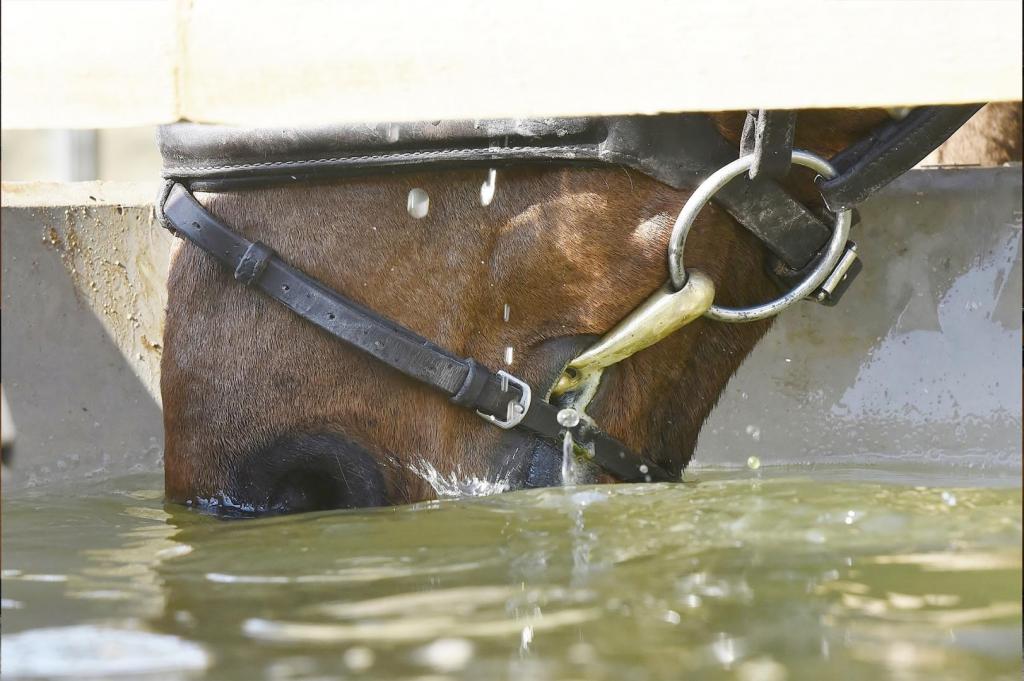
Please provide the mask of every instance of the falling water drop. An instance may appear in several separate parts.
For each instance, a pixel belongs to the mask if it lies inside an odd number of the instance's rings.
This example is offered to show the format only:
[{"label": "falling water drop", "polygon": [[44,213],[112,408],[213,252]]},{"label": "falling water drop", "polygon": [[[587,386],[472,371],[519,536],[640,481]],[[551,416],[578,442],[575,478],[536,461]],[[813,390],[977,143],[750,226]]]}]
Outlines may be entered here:
[{"label": "falling water drop", "polygon": [[556,416],[557,423],[566,428],[573,428],[579,424],[580,420],[579,412],[575,409],[571,408],[560,409]]},{"label": "falling water drop", "polygon": [[514,350],[512,346],[506,346],[504,354],[504,361],[506,365],[511,365],[513,361],[514,357]]},{"label": "falling water drop", "polygon": [[391,123],[388,123],[386,130],[386,136],[388,141],[393,143],[398,141],[400,134],[400,130],[399,126]]},{"label": "falling water drop", "polygon": [[410,216],[416,219],[422,219],[429,213],[429,196],[425,190],[418,188],[414,188],[409,191],[407,202],[407,210]]},{"label": "falling water drop", "polygon": [[521,630],[521,651],[528,651],[531,643],[532,643],[534,635],[534,631],[533,627],[528,625]]},{"label": "falling water drop", "polygon": [[574,444],[571,431],[566,429],[563,438],[562,484],[567,486],[575,484],[575,467]]},{"label": "falling water drop", "polygon": [[756,470],[760,468],[761,464],[760,459],[756,456],[750,456],[747,460],[747,464],[748,468],[752,470]]},{"label": "falling water drop", "polygon": [[488,169],[488,173],[486,181],[481,185],[480,192],[480,202],[482,206],[489,206],[493,200],[496,187],[496,169]]},{"label": "falling water drop", "polygon": [[503,321],[507,323],[510,318],[510,305],[505,302],[503,310]]}]

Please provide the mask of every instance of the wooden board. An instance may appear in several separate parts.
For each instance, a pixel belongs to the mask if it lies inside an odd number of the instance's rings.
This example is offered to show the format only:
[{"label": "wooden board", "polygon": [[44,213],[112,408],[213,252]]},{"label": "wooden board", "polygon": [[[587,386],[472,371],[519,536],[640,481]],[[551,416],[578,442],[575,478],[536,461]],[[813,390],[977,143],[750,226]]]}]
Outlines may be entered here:
[{"label": "wooden board", "polygon": [[797,1],[587,2],[416,2],[409,0],[341,3],[318,0],[282,3],[272,0],[164,0],[151,2],[4,2],[2,24],[2,120],[4,128],[103,127],[152,124],[180,119],[241,124],[290,125],[334,122],[661,112],[665,111],[908,105],[1021,99],[1021,5],[1020,1],[824,2]]}]

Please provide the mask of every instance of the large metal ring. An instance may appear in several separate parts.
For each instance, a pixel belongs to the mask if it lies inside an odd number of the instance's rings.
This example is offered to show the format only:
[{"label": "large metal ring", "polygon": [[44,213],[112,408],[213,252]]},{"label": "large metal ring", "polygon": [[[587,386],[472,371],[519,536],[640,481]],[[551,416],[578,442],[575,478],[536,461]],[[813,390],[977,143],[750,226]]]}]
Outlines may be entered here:
[{"label": "large metal ring", "polygon": [[[831,274],[843,253],[848,238],[851,222],[851,211],[848,209],[836,214],[833,232],[825,252],[803,282],[779,298],[763,304],[745,308],[730,308],[713,305],[703,314],[707,317],[723,322],[745,322],[759,320],[777,314],[794,303],[805,298],[819,287]],[[748,155],[739,158],[718,170],[701,183],[683,207],[674,225],[668,248],[668,261],[672,284],[677,290],[686,284],[687,276],[683,260],[683,254],[686,238],[698,213],[715,194],[732,179],[747,172],[754,162],[754,155]],[[826,159],[805,150],[793,150],[792,163],[811,169],[827,179],[835,177],[837,172]]]}]

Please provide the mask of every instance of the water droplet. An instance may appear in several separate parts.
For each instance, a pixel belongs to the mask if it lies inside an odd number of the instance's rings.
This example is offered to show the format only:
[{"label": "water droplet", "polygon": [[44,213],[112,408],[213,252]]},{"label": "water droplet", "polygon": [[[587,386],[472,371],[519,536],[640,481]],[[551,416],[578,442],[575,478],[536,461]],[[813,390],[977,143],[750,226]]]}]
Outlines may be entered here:
[{"label": "water droplet", "polygon": [[557,422],[562,426],[568,428],[572,428],[578,425],[580,421],[580,416],[577,410],[570,408],[566,408],[559,411],[556,416]]},{"label": "water droplet", "polygon": [[952,493],[944,490],[941,494],[941,498],[946,505],[951,507],[956,506],[957,502],[956,496]]},{"label": "water droplet", "polygon": [[482,206],[489,206],[493,200],[496,187],[496,169],[488,169],[488,173],[486,181],[481,185],[480,192],[480,202]]},{"label": "water droplet", "polygon": [[532,626],[524,626],[521,632],[521,651],[527,651],[533,640],[534,634],[534,630]]},{"label": "water droplet", "polygon": [[414,188],[409,191],[407,202],[407,210],[410,216],[416,219],[422,219],[429,213],[429,196],[425,190],[418,188]]},{"label": "water droplet", "polygon": [[562,485],[569,485],[575,484],[575,467],[574,444],[571,431],[566,429],[563,439]]},{"label": "water droplet", "polygon": [[386,136],[388,141],[393,143],[398,141],[400,136],[400,130],[399,126],[391,123],[388,123],[386,130]]},{"label": "water droplet", "polygon": [[671,624],[676,625],[681,622],[681,617],[679,613],[673,610],[668,610],[663,613],[662,619],[667,622]]},{"label": "water droplet", "polygon": [[511,365],[513,361],[514,357],[514,350],[512,346],[506,346],[504,354],[504,361],[506,365]]},{"label": "water droplet", "polygon": [[738,656],[736,641],[724,634],[719,634],[718,639],[712,645],[712,652],[719,662],[725,667],[730,667],[736,660]]},{"label": "water droplet", "polygon": [[756,456],[750,456],[747,460],[747,467],[752,470],[758,470],[761,465],[760,459]]},{"label": "water droplet", "polygon": [[503,310],[503,321],[507,323],[510,318],[510,305],[505,302]]},{"label": "water droplet", "polygon": [[747,426],[746,427],[746,433],[752,437],[756,441],[760,440],[761,433],[760,428],[752,424]]}]

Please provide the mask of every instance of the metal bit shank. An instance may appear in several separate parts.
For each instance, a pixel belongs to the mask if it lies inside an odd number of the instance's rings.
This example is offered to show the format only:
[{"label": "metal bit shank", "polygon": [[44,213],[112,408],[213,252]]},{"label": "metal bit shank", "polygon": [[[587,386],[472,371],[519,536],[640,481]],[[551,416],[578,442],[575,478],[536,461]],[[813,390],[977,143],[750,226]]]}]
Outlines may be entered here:
[{"label": "metal bit shank", "polygon": [[714,296],[714,285],[708,276],[699,271],[689,269],[687,282],[681,290],[675,292],[668,282],[622,320],[599,341],[569,363],[553,390],[552,395],[557,396],[583,385],[590,377],[608,367],[656,343],[702,315],[712,304]]}]

